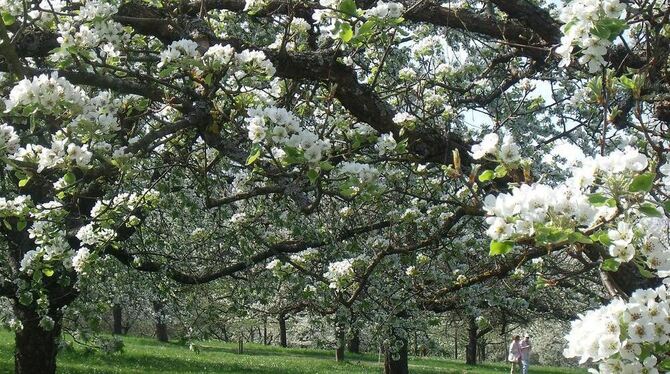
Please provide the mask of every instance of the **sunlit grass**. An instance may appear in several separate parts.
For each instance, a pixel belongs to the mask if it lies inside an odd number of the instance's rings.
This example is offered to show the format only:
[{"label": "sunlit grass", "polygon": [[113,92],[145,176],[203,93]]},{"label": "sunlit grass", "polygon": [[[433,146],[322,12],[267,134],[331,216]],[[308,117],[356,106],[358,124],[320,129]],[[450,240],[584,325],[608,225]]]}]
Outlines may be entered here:
[{"label": "sunlit grass", "polygon": [[[150,338],[124,337],[124,352],[116,354],[88,353],[81,349],[68,350],[60,353],[58,360],[58,373],[86,373],[97,374],[126,373],[206,373],[313,374],[340,373],[354,374],[363,373],[382,373],[380,358],[377,354],[347,354],[345,363],[335,363],[334,358],[334,351],[307,349],[289,349],[253,344],[245,344],[244,354],[236,354],[237,344],[211,341],[199,342],[200,352],[196,353],[177,343],[160,343]],[[509,373],[509,367],[504,364],[486,364],[474,367],[466,366],[461,362],[432,358],[410,360],[410,372],[419,374],[436,373],[475,373],[480,374]],[[8,373],[13,371],[13,334],[7,331],[0,331],[0,373]],[[530,372],[534,374],[562,374],[585,373],[585,370],[533,366]]]}]

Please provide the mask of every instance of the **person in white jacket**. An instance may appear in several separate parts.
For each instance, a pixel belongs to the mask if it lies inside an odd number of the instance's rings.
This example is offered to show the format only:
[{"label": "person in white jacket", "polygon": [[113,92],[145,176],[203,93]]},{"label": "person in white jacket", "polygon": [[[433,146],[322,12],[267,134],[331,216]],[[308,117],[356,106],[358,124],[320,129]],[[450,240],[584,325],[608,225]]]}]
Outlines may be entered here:
[{"label": "person in white jacket", "polygon": [[509,348],[508,361],[512,363],[511,369],[510,370],[510,374],[515,374],[516,368],[521,366],[521,355],[520,336],[515,334]]},{"label": "person in white jacket", "polygon": [[522,374],[528,374],[529,363],[530,355],[532,347],[530,340],[529,334],[525,334],[524,339],[520,342],[521,360],[521,370]]}]

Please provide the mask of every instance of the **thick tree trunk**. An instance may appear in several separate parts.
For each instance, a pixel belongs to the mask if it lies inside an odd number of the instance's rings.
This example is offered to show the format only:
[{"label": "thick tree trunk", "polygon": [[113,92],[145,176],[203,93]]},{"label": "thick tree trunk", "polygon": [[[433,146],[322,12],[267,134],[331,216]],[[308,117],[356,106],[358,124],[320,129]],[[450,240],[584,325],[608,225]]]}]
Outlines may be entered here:
[{"label": "thick tree trunk", "polygon": [[165,320],[163,312],[162,304],[158,301],[154,301],[153,306],[156,317],[156,321],[155,330],[157,339],[162,342],[168,342],[169,338],[167,329],[167,325],[165,324]]},{"label": "thick tree trunk", "polygon": [[280,342],[280,346],[283,347],[287,347],[287,340],[286,321],[286,317],[284,314],[280,314],[278,318],[279,324]]},{"label": "thick tree trunk", "polygon": [[123,335],[124,331],[122,321],[122,308],[120,304],[115,303],[112,308],[113,322],[113,334],[118,335]]},{"label": "thick tree trunk", "polygon": [[264,318],[263,327],[263,343],[264,345],[268,345],[268,341],[267,326],[267,318]]},{"label": "thick tree trunk", "polygon": [[360,353],[360,332],[357,330],[353,330],[353,334],[350,339],[349,339],[347,344],[348,348],[349,353],[356,353],[356,354]]},{"label": "thick tree trunk", "polygon": [[40,319],[36,312],[21,306],[15,306],[14,311],[17,318],[21,321],[23,328],[15,334],[15,374],[54,374],[56,370],[57,343],[61,333],[62,315],[55,313],[51,316],[54,322],[53,330],[46,331],[39,325]]},{"label": "thick tree trunk", "polygon": [[385,353],[384,374],[409,374],[408,365],[408,343],[406,339],[402,339],[402,346],[396,354],[398,359],[394,361],[393,353],[387,348]]},{"label": "thick tree trunk", "polygon": [[466,348],[466,364],[471,365],[477,365],[477,351],[478,331],[478,327],[475,318],[471,317],[469,320],[468,329],[468,344]]}]

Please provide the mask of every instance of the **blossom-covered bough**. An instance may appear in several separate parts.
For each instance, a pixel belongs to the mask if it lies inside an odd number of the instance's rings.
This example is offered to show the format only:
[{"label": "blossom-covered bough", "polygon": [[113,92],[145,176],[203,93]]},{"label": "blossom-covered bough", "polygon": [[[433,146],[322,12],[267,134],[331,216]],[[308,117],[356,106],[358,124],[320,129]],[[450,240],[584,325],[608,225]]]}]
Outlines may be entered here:
[{"label": "blossom-covered bough", "polygon": [[[559,12],[550,5],[525,0],[388,2],[342,0],[313,2],[218,0],[153,2],[137,0],[27,1],[0,0],[0,74],[1,250],[6,257],[0,272],[0,293],[13,302],[17,373],[55,372],[57,343],[67,308],[111,259],[136,270],[159,273],[179,283],[203,284],[259,266],[279,276],[289,275],[305,292],[312,306],[327,314],[374,314],[387,352],[386,372],[407,373],[407,323],[426,310],[442,311],[459,305],[452,296],[469,287],[509,273],[520,278],[533,259],[563,255],[580,266],[579,277],[602,267],[604,286],[620,300],[582,318],[599,322],[607,338],[601,342],[575,324],[566,353],[601,364],[599,371],[664,369],[667,335],[661,316],[668,311],[661,279],[667,276],[667,137],[669,110],[667,2],[573,0]],[[480,245],[484,230],[489,237],[491,258],[474,256],[469,245]],[[654,337],[654,344],[640,342],[641,337]],[[560,281],[540,278],[549,285]]]}]

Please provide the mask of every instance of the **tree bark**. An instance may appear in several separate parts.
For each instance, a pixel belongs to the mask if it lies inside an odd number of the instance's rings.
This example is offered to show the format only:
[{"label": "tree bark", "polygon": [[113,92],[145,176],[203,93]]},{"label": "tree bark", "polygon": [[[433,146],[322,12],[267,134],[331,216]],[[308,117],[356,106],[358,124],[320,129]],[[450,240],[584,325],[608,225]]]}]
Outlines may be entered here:
[{"label": "tree bark", "polygon": [[466,364],[471,365],[477,365],[477,351],[478,331],[478,327],[476,321],[474,317],[470,317],[468,325],[468,344],[466,348]]},{"label": "tree bark", "polygon": [[118,335],[123,335],[124,331],[122,321],[122,308],[120,304],[116,303],[115,303],[112,308],[113,322],[113,334]]},{"label": "tree bark", "polygon": [[343,362],[345,354],[345,330],[343,325],[338,323],[336,326],[336,339],[337,343],[336,352],[336,362]]},{"label": "tree bark", "polygon": [[239,354],[243,354],[244,350],[243,336],[242,338],[241,334],[238,338],[238,349],[237,353]]},{"label": "tree bark", "polygon": [[157,339],[162,342],[168,342],[169,338],[167,328],[164,317],[162,304],[158,301],[154,301],[153,306],[156,317],[156,323],[155,327],[156,335]]},{"label": "tree bark", "polygon": [[386,348],[385,357],[384,370],[384,374],[409,374],[408,365],[408,343],[406,339],[402,339],[402,346],[396,354],[398,355],[398,360],[394,360],[393,356],[393,352],[388,348]]},{"label": "tree bark", "polygon": [[286,321],[286,317],[284,314],[280,314],[278,318],[279,323],[280,341],[280,346],[283,347],[287,347],[287,340]]},{"label": "tree bark", "polygon": [[263,343],[264,345],[268,345],[268,341],[267,326],[267,318],[264,318],[263,325]]},{"label": "tree bark", "polygon": [[57,342],[60,337],[62,322],[62,315],[57,312],[51,313],[50,316],[54,322],[53,330],[46,331],[39,325],[40,319],[36,312],[17,304],[14,308],[15,316],[21,321],[23,328],[15,334],[15,374],[54,374],[56,369]]},{"label": "tree bark", "polygon": [[456,326],[454,329],[454,359],[457,360],[458,358],[458,329]]},{"label": "tree bark", "polygon": [[350,339],[349,339],[347,344],[348,350],[351,353],[356,353],[356,354],[360,353],[360,333],[357,329],[353,330],[353,334]]}]

